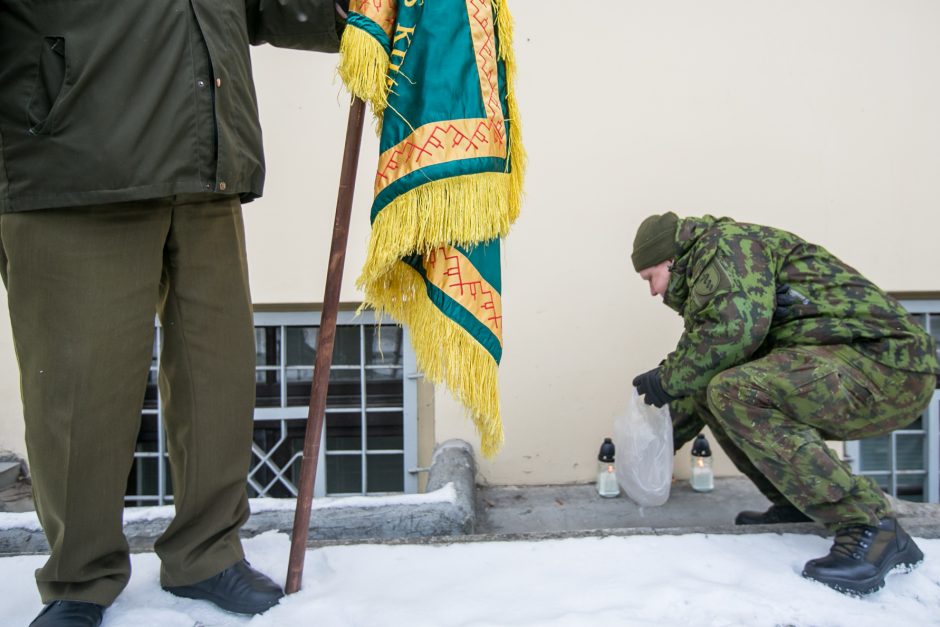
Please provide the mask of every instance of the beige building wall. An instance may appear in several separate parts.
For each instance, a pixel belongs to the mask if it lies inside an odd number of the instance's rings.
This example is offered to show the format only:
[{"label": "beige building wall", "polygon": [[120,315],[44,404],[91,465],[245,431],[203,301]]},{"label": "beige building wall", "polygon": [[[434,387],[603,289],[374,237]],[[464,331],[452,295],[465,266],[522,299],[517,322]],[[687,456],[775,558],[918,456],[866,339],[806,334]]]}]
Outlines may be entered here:
[{"label": "beige building wall", "polygon": [[[506,443],[498,458],[480,463],[482,479],[495,483],[550,483],[592,479],[599,444],[626,403],[633,375],[652,367],[676,344],[682,321],[648,293],[628,264],[629,250],[637,224],[650,213],[674,210],[683,215],[710,213],[784,227],[823,244],[888,290],[937,290],[940,286],[940,249],[936,242],[940,217],[940,82],[940,7],[937,3],[692,1],[596,3],[579,18],[567,2],[521,2],[513,2],[519,70],[519,98],[530,161],[525,209],[506,245],[504,276],[505,351],[500,373]],[[437,437],[473,437],[455,404],[443,394],[437,405]],[[688,455],[684,451],[676,460],[677,474],[687,474]],[[719,473],[732,470],[726,460],[717,464]]]},{"label": "beige building wall", "polygon": [[[536,484],[588,481],[593,477],[598,447],[627,400],[633,375],[652,367],[676,344],[682,321],[648,293],[628,263],[635,226],[650,213],[673,210],[681,215],[716,214],[783,227],[823,244],[889,291],[940,291],[940,176],[940,4],[927,0],[896,3],[850,0],[771,2],[763,0],[677,0],[580,4],[559,0],[509,0],[516,22],[517,92],[530,162],[523,213],[504,246],[504,355],[500,375],[506,443],[495,460],[480,460],[480,479],[489,483]],[[262,47],[253,51],[269,171],[265,197],[245,208],[253,297],[258,304],[321,302],[347,111],[347,97],[334,75],[335,57]],[[364,259],[377,141],[368,127],[364,137],[342,300],[361,300],[353,282]],[[15,364],[4,308],[0,321],[0,447],[24,451]],[[474,431],[445,389],[424,402],[434,410],[433,438],[439,442],[457,436],[476,442]],[[687,455],[677,458],[677,474],[684,473]],[[726,460],[718,462],[719,473],[732,470]]]}]

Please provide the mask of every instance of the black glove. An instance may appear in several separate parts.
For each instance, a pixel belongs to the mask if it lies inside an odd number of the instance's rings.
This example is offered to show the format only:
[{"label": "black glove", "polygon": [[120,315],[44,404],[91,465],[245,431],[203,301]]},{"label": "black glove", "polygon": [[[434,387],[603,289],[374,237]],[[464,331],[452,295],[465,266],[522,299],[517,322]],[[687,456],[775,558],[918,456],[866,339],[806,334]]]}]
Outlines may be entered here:
[{"label": "black glove", "polygon": [[775,307],[773,317],[774,320],[778,321],[790,316],[793,305],[798,304],[808,305],[810,301],[797,291],[792,289],[789,284],[782,284],[776,287],[775,302]]},{"label": "black glove", "polygon": [[634,378],[632,383],[637,389],[638,394],[644,397],[644,402],[659,408],[671,401],[677,398],[672,396],[665,391],[662,386],[660,374],[660,368],[657,367],[647,372],[639,375]]}]

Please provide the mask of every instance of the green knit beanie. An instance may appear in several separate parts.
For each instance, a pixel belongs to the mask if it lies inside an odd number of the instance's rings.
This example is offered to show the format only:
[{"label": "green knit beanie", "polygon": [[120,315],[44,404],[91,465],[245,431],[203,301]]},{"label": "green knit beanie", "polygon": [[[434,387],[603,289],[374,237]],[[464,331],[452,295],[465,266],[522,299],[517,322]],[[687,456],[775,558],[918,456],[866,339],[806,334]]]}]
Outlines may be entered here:
[{"label": "green knit beanie", "polygon": [[675,243],[678,220],[677,215],[671,211],[661,215],[654,215],[647,218],[640,224],[635,237],[631,258],[634,267],[637,272],[656,265],[675,256]]}]

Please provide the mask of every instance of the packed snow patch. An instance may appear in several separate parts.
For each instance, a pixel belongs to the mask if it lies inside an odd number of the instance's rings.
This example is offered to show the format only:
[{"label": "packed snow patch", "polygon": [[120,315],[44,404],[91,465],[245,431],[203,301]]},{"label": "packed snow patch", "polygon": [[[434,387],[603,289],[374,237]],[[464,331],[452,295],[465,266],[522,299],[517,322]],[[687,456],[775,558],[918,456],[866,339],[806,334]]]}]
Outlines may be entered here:
[{"label": "packed snow patch", "polygon": [[[302,589],[262,616],[248,618],[225,613],[204,602],[176,598],[159,589],[159,561],[152,553],[132,555],[133,573],[129,586],[105,615],[104,627],[195,627],[250,625],[254,627],[314,626],[319,627],[584,627],[597,625],[650,627],[703,625],[761,627],[784,625],[843,627],[882,627],[886,625],[940,625],[940,540],[917,540],[927,557],[924,563],[911,574],[889,576],[885,589],[864,599],[847,597],[799,576],[805,560],[827,553],[831,541],[812,535],[695,535],[595,537],[527,542],[473,542],[444,545],[392,545],[370,544],[325,547],[307,552]],[[0,577],[5,587],[0,603],[4,624],[27,625],[42,607],[31,573],[45,561],[42,556],[0,558]],[[245,541],[251,564],[281,583],[285,580],[290,542],[287,535],[270,532]]]}]

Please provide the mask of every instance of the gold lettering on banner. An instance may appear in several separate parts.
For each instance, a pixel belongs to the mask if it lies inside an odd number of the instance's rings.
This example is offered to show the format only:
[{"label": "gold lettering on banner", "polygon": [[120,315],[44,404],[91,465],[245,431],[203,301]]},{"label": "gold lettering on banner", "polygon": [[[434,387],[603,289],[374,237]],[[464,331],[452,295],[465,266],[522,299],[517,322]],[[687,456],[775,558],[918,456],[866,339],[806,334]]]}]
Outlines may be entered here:
[{"label": "gold lettering on banner", "polygon": [[[411,43],[411,37],[415,30],[415,26],[409,27],[397,25],[392,43],[392,48],[390,53],[389,68],[389,73],[387,79],[387,83],[389,87],[398,84],[392,74],[399,72],[401,66],[404,62],[405,57]],[[399,47],[399,43],[404,41],[403,46]]]},{"label": "gold lettering on banner", "polygon": [[395,72],[399,71],[401,64],[404,60],[405,55],[405,51],[400,50],[396,49],[392,49],[389,62],[389,66],[390,70]]},{"label": "gold lettering on banner", "polygon": [[393,44],[397,44],[402,38],[407,38],[408,40],[406,47],[410,46],[411,40],[411,35],[415,32],[415,27],[411,27],[409,28],[398,25],[397,24]]}]

